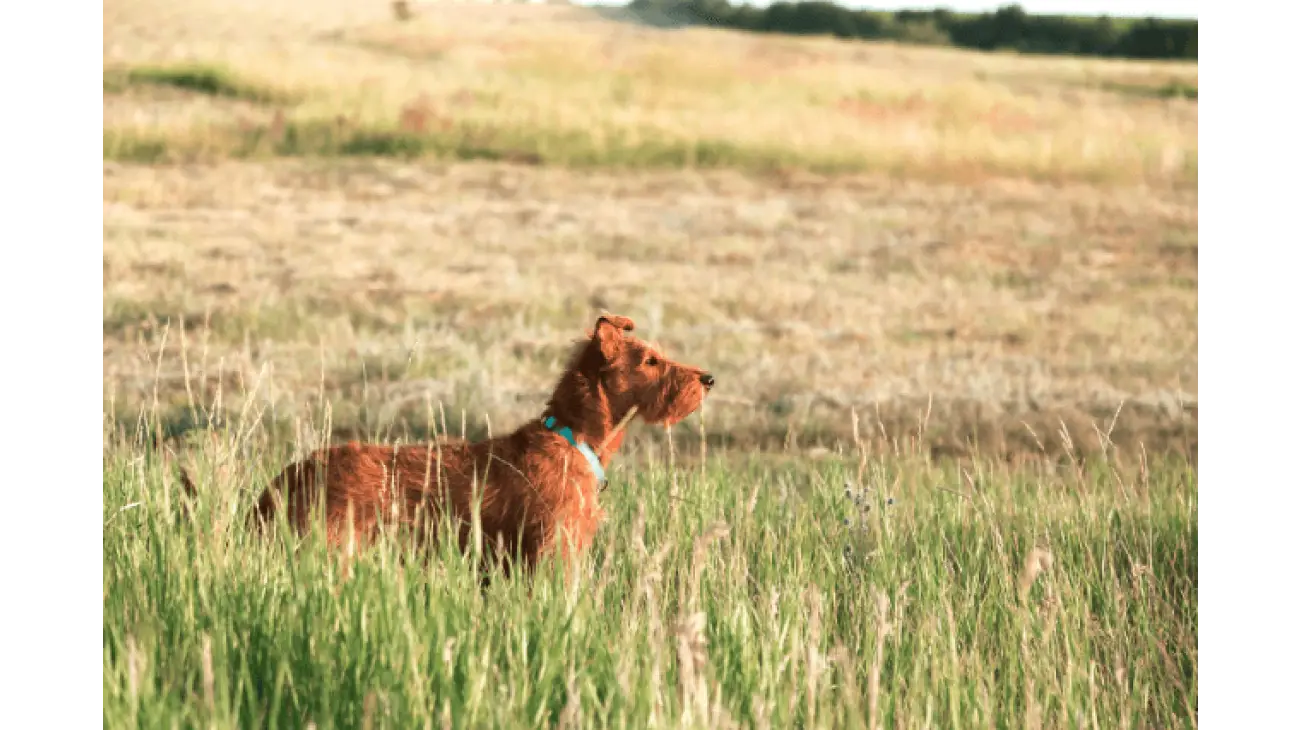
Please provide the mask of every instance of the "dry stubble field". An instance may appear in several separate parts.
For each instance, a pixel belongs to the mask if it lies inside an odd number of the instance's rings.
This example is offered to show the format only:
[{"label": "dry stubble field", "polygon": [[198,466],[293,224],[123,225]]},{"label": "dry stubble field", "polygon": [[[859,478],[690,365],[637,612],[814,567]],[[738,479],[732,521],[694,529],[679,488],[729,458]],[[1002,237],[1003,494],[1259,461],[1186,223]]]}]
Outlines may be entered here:
[{"label": "dry stubble field", "polygon": [[[184,429],[192,399],[210,404],[220,383],[225,406],[269,412],[280,424],[311,418],[322,393],[334,397],[336,430],[369,433],[424,415],[428,398],[504,425],[527,416],[541,403],[565,346],[602,307],[629,314],[674,353],[715,369],[723,385],[706,418],[713,439],[736,446],[830,445],[847,436],[852,408],[892,439],[925,423],[927,444],[941,453],[1057,451],[1062,423],[1082,451],[1099,451],[1094,422],[1121,446],[1196,455],[1197,315],[1196,102],[1145,96],[1140,89],[1195,76],[1195,66],[1034,58],[693,30],[665,31],[601,19],[577,8],[432,6],[410,24],[392,21],[385,4],[211,3],[114,2],[105,7],[105,398],[128,419],[157,396],[163,418]],[[234,137],[263,125],[286,134],[340,116],[370,135],[432,140],[419,160],[344,155],[332,147],[247,147]],[[554,165],[513,163],[516,127],[552,137]],[[113,143],[148,139],[167,151],[166,166],[143,165]],[[217,92],[176,87],[175,64],[214,71]],[[715,138],[735,145],[686,170],[674,153],[707,152]],[[639,139],[665,156],[644,158],[610,138]],[[178,326],[184,317],[192,367],[187,391]]]},{"label": "dry stubble field", "polygon": [[[113,0],[104,6],[105,726],[198,722],[344,725],[378,716],[388,727],[448,719],[510,726],[577,716],[597,725],[735,717],[742,725],[847,723],[867,710],[827,673],[831,654],[861,687],[887,669],[870,711],[899,726],[985,722],[1079,724],[1172,727],[1195,717],[1195,466],[1197,442],[1197,101],[1157,94],[1170,81],[1196,86],[1196,65],[1048,58],[641,26],[624,15],[564,7],[423,5],[412,22],[396,23],[386,3]],[[391,564],[378,565],[341,604],[329,573],[295,594],[272,563],[227,558],[243,538],[224,527],[278,460],[334,437],[424,438],[441,407],[453,431],[502,430],[538,412],[569,342],[603,309],[629,315],[672,354],[712,369],[720,383],[704,414],[673,431],[678,465],[697,453],[701,433],[720,472],[686,487],[661,472],[664,434],[636,426],[616,475],[628,488],[708,493],[681,513],[672,497],[613,498],[611,532],[592,565],[641,540],[632,523],[683,549],[662,570],[694,572],[703,553],[687,549],[714,518],[732,526],[726,566],[746,561],[752,596],[721,578],[704,607],[717,686],[701,705],[654,616],[682,614],[678,639],[702,630],[670,589],[608,625],[561,593],[537,596],[591,622],[551,656],[502,656],[495,667],[527,678],[517,694],[482,694],[474,657],[505,651],[477,621],[484,608],[422,584],[416,601],[452,600],[452,625],[404,615]],[[872,591],[838,599],[834,582],[859,569],[822,565],[839,535],[838,481],[865,479],[857,460],[871,456],[866,482],[911,499],[868,571],[896,611],[913,598],[912,638],[875,644],[888,613]],[[170,454],[189,451],[211,474],[213,525],[194,534],[172,525]],[[1020,609],[1016,583],[1038,558],[1032,547],[1054,551],[1063,578]],[[592,594],[595,607],[633,600],[649,570],[640,557]],[[720,616],[771,598],[773,624],[754,624],[774,659],[746,654],[755,635]],[[558,630],[520,601],[484,613],[490,626]],[[312,638],[353,626],[328,660],[354,674],[331,674]],[[791,523],[779,558],[762,517]],[[376,645],[411,664],[413,675],[374,663]],[[725,468],[779,450],[770,471]],[[646,667],[598,653],[604,645],[654,660]],[[985,487],[998,495],[972,511],[960,502]],[[778,659],[803,674],[787,681],[771,672]],[[247,579],[273,587],[254,597],[240,592]],[[366,626],[365,603],[392,623]],[[953,646],[951,665],[923,659]],[[811,500],[792,517],[787,493]],[[838,617],[819,624],[821,595]]]}]

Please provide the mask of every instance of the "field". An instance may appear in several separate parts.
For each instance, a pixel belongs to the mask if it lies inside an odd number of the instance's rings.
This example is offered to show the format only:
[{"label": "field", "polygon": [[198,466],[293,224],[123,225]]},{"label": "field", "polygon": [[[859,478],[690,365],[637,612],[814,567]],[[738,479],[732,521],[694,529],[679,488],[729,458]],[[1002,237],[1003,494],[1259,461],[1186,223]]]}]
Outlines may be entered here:
[{"label": "field", "polygon": [[[1048,58],[653,26],[624,12],[553,6],[421,5],[402,23],[387,3],[112,0],[104,6],[104,717],[106,727],[740,726],[751,727],[1195,727],[1197,688],[1197,101],[1162,89],[1196,87],[1196,65]],[[720,381],[704,411],[668,433],[634,423],[603,500],[611,519],[570,581],[552,573],[477,590],[467,556],[404,562],[398,540],[364,556],[350,580],[311,542],[292,553],[247,536],[239,517],[277,466],[330,439],[420,440],[436,432],[499,433],[538,413],[568,347],[603,309],[627,315],[672,355],[709,368]],[[193,522],[178,514],[176,465],[190,464],[205,491]]]}]

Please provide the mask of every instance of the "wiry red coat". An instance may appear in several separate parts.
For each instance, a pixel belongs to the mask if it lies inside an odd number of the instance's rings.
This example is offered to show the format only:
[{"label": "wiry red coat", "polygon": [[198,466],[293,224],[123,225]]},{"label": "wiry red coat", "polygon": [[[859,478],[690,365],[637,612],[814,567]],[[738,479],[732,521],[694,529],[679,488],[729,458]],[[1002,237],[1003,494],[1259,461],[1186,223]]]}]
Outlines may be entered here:
[{"label": "wiry red coat", "polygon": [[568,426],[576,439],[592,446],[606,467],[621,444],[623,418],[633,413],[649,423],[672,424],[695,412],[714,383],[711,375],[700,369],[667,360],[647,344],[629,334],[634,326],[629,318],[610,315],[601,317],[587,340],[581,341],[539,419],[527,422],[511,434],[475,443],[453,439],[429,445],[393,446],[352,443],[325,448],[286,468],[272,483],[258,504],[258,515],[266,522],[286,503],[288,522],[301,533],[309,528],[313,509],[322,509],[327,537],[332,545],[363,544],[375,538],[384,524],[415,526],[417,533],[435,536],[441,518],[450,517],[457,526],[461,550],[469,545],[474,502],[477,497],[485,550],[502,549],[505,557],[520,555],[528,568],[546,553],[557,552],[565,558],[588,547],[603,518],[596,475],[583,455],[561,435],[544,427],[545,418],[554,416],[556,428]]}]

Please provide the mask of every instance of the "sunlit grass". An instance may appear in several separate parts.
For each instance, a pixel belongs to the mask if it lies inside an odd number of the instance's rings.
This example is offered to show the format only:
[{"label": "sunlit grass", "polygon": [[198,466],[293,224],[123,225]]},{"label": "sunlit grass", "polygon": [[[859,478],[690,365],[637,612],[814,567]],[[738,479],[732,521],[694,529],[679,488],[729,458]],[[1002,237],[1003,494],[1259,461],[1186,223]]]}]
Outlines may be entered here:
[{"label": "sunlit grass", "polygon": [[499,578],[481,592],[469,557],[442,550],[420,561],[393,538],[355,559],[348,579],[316,538],[293,549],[254,538],[241,519],[290,442],[234,441],[245,425],[181,455],[203,489],[191,520],[180,513],[174,460],[111,436],[105,462],[104,708],[106,726],[422,727],[629,726],[865,727],[868,716],[884,726],[1181,727],[1193,724],[1197,694],[1197,516],[1195,471],[1171,462],[1127,475],[1100,462],[1075,470],[939,465],[909,454],[860,466],[857,459],[697,462],[629,461],[603,498],[610,515],[592,551],[567,575],[548,563],[533,580]]},{"label": "sunlit grass", "polygon": [[[497,159],[580,167],[726,167],[746,170],[805,169],[822,172],[872,172],[967,180],[997,175],[1041,179],[1195,184],[1197,169],[1197,113],[1194,99],[1196,64],[1124,64],[1106,60],[1022,58],[887,44],[758,36],[708,29],[662,31],[598,18],[582,8],[445,8],[404,23],[388,19],[295,38],[291,55],[264,38],[256,24],[240,26],[241,37],[177,23],[180,29],[205,41],[160,52],[126,46],[105,61],[135,84],[167,85],[206,95],[262,104],[237,110],[121,94],[121,82],[106,83],[105,158],[154,162],[274,155],[371,155],[457,159]],[[194,2],[186,7],[195,19],[210,11]]]}]

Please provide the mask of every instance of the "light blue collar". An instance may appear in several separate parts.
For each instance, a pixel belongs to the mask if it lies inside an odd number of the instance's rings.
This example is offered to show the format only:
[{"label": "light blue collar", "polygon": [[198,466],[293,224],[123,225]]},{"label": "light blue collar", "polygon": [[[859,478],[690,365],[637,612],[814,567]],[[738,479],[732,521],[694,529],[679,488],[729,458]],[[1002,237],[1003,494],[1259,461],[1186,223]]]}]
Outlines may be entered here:
[{"label": "light blue collar", "polygon": [[593,449],[586,443],[577,441],[570,427],[566,426],[555,428],[556,420],[554,416],[548,416],[542,424],[548,429],[560,435],[578,450],[587,460],[600,486],[604,487],[607,482],[603,466]]}]

